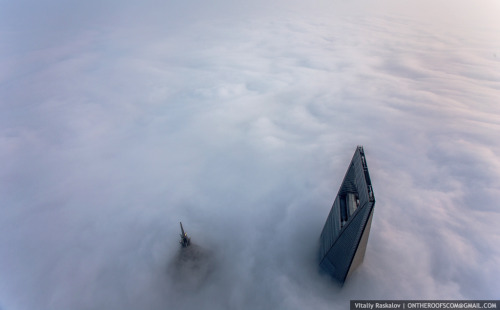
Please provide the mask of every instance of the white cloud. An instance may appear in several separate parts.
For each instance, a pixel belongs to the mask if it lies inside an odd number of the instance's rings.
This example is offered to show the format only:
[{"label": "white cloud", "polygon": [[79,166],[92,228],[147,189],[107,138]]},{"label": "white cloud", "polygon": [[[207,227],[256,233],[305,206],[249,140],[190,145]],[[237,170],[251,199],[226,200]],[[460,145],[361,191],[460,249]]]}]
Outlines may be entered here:
[{"label": "white cloud", "polygon": [[[118,6],[110,1],[103,6],[90,2],[78,6],[51,4],[48,17],[34,7],[8,4],[1,34],[9,45],[0,49],[0,102],[0,161],[0,309],[84,309],[245,308],[322,309],[345,308],[350,298],[497,298],[499,269],[499,214],[495,205],[500,196],[499,134],[500,47],[493,38],[499,26],[489,16],[499,7],[492,1],[487,9],[474,9],[461,27],[452,19],[434,20],[435,13],[451,9],[447,1],[432,9],[414,1],[415,13],[396,4],[372,10],[359,2],[339,3],[335,8],[319,2],[308,8],[277,3],[265,12],[259,3],[241,7],[220,1],[212,8],[171,3],[150,7]],[[357,144],[364,144],[377,200],[373,225],[364,264],[341,290],[317,272],[315,258],[319,234],[353,151]],[[178,292],[167,270],[178,251],[178,222],[182,220],[193,241],[215,253],[216,269],[200,288]],[[461,17],[468,4],[460,2],[451,15]]]}]

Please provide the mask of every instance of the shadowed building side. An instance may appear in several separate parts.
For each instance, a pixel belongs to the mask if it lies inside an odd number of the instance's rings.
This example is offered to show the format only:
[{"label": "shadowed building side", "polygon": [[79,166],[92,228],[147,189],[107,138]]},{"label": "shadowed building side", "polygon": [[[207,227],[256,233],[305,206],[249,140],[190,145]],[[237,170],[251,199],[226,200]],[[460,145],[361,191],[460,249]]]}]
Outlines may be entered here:
[{"label": "shadowed building side", "polygon": [[320,237],[319,264],[321,268],[342,284],[344,283],[346,279],[363,261],[370,230],[375,200],[365,156],[364,151],[362,146],[358,146],[351,161],[341,186],[331,209],[323,229]]}]

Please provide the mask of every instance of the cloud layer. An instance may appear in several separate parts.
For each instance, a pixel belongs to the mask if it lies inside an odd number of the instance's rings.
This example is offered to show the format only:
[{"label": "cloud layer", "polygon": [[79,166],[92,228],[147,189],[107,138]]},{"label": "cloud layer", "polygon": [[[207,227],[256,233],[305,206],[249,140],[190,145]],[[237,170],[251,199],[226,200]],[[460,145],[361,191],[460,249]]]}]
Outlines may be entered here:
[{"label": "cloud layer", "polygon": [[[0,50],[0,155],[0,309],[319,309],[346,308],[350,299],[391,298],[498,298],[500,269],[500,239],[498,202],[500,197],[500,106],[500,46],[495,38],[500,26],[486,18],[500,8],[494,2],[465,16],[467,4],[444,2],[433,10],[415,2],[405,9],[392,2],[370,13],[359,3],[311,6],[274,4],[264,11],[260,3],[244,6],[219,2],[213,7],[169,3],[147,8],[109,2],[102,4],[89,2],[78,7],[53,2],[42,8],[26,3],[7,5],[1,36],[9,43]],[[318,237],[356,145],[365,147],[377,203],[364,264],[341,290],[317,272],[316,257]],[[167,269],[178,256],[178,221],[182,221],[193,242],[213,253],[215,268],[202,285],[179,288]],[[431,17],[447,10],[453,13],[439,21]]]}]

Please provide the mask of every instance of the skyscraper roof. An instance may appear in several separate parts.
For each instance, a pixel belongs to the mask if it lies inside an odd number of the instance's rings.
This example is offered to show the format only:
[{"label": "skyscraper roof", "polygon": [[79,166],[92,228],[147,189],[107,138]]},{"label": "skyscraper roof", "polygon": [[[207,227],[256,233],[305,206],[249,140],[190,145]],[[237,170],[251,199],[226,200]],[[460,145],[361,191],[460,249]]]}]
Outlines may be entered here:
[{"label": "skyscraper roof", "polygon": [[319,260],[320,267],[338,281],[343,284],[350,273],[362,263],[364,256],[370,230],[375,200],[367,165],[363,147],[359,145],[354,154],[343,181],[329,214],[320,237]]}]

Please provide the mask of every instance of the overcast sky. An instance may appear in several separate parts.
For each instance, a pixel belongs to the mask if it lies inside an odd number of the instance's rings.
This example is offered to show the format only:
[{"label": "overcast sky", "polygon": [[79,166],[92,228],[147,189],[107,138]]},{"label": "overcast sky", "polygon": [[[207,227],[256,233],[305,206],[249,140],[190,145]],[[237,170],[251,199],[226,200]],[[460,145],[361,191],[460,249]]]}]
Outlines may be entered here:
[{"label": "overcast sky", "polygon": [[[312,1],[306,5],[298,1],[256,1],[249,4],[220,0],[208,4],[201,1],[83,1],[1,1],[0,24],[0,310],[62,309],[347,309],[349,299],[498,299],[500,290],[500,71],[500,5],[498,1]],[[316,259],[319,235],[356,146],[364,145],[377,203],[364,263],[342,289],[318,272]],[[179,252],[179,220],[210,262],[208,276],[188,282],[180,286],[170,272]]]}]

